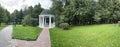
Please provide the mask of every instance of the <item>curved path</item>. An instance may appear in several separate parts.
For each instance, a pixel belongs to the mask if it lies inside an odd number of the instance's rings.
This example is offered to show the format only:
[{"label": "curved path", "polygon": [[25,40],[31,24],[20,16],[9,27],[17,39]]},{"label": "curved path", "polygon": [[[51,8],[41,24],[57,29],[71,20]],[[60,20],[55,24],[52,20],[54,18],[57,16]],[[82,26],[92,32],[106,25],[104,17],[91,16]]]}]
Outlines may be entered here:
[{"label": "curved path", "polygon": [[49,33],[49,29],[48,28],[44,28],[42,32],[40,34],[37,40],[35,41],[26,41],[22,40],[12,39],[12,25],[10,25],[6,27],[0,31],[0,47],[51,47],[50,37]]},{"label": "curved path", "polygon": [[40,34],[37,40],[35,41],[29,41],[19,40],[15,40],[16,42],[15,41],[15,46],[13,47],[51,47],[50,37],[49,33],[49,29],[48,28],[44,28],[42,32]]},{"label": "curved path", "polygon": [[12,25],[10,25],[6,27],[0,31],[0,47],[13,47],[11,46],[12,40],[11,42],[12,38],[11,36],[12,32]]}]

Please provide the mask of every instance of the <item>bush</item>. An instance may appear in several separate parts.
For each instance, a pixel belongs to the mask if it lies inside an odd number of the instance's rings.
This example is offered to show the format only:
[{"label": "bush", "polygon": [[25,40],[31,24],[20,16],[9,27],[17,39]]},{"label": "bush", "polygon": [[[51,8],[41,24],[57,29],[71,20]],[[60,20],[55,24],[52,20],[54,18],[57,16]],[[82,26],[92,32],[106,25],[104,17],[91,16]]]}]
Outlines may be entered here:
[{"label": "bush", "polygon": [[118,26],[120,26],[120,21],[118,21]]},{"label": "bush", "polygon": [[22,21],[22,24],[23,26],[30,25],[30,21],[31,23],[30,18],[32,18],[28,15],[26,15]]},{"label": "bush", "polygon": [[30,25],[33,26],[38,26],[38,22],[39,22],[37,18],[31,18],[31,20]]},{"label": "bush", "polygon": [[26,15],[22,21],[22,25],[24,26],[28,26],[26,25],[31,26],[38,26],[38,22],[39,22],[37,18],[32,18],[31,16],[27,15]]},{"label": "bush", "polygon": [[62,23],[58,26],[64,30],[68,30],[70,27],[71,26],[67,23]]}]

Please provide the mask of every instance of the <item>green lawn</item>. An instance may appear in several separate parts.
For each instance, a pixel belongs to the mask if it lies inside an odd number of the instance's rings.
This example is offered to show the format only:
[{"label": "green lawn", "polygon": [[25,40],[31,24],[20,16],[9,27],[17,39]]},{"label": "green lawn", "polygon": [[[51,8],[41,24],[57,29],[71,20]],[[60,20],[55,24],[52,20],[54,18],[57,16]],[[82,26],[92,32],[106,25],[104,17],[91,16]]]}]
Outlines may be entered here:
[{"label": "green lawn", "polygon": [[1,23],[0,30],[4,28],[6,25],[5,23]]},{"label": "green lawn", "polygon": [[112,24],[103,24],[101,25],[94,25],[84,26],[72,27],[71,30],[63,30],[58,28],[50,29],[51,43],[52,47],[120,47],[120,27],[116,26],[118,25]]},{"label": "green lawn", "polygon": [[13,30],[12,38],[16,39],[27,40],[36,40],[38,37],[42,29],[41,29],[38,27],[25,26],[25,27],[21,25],[17,25],[16,28],[14,25]]}]

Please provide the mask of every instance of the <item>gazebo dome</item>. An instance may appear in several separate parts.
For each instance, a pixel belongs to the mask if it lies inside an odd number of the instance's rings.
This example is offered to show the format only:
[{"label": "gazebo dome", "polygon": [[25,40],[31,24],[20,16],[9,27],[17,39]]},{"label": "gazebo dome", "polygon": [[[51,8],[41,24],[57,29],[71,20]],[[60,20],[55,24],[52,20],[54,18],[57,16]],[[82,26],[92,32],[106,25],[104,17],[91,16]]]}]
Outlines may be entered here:
[{"label": "gazebo dome", "polygon": [[49,10],[43,10],[40,15],[53,15],[53,13]]}]

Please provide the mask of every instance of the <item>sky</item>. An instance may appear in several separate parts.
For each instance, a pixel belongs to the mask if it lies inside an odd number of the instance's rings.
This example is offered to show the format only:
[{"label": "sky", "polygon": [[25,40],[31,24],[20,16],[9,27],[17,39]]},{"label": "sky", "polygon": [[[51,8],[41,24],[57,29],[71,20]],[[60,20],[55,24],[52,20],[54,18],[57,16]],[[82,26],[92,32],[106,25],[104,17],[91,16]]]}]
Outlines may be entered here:
[{"label": "sky", "polygon": [[42,8],[47,9],[49,9],[51,7],[52,3],[52,1],[48,0],[0,0],[0,2],[1,6],[2,6],[6,9],[11,13],[14,12],[15,9],[20,10],[20,9],[24,9],[25,7],[34,6],[39,3],[40,3]]}]

